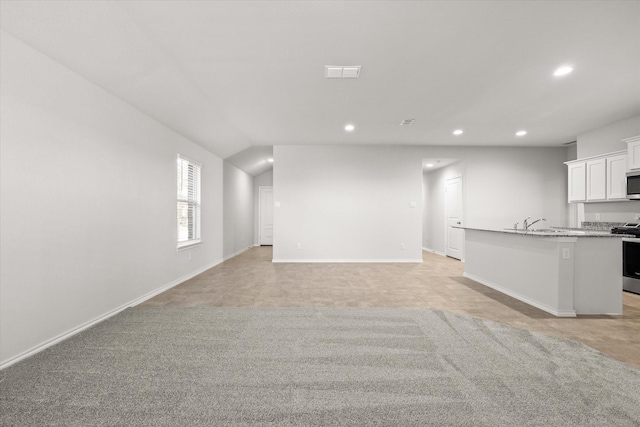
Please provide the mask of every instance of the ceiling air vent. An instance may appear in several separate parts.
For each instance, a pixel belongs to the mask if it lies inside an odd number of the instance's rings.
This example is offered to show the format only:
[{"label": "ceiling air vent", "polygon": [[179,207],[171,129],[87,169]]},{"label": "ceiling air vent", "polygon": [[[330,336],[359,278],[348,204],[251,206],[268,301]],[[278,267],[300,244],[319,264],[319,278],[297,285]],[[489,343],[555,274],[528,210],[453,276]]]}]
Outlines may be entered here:
[{"label": "ceiling air vent", "polygon": [[361,66],[331,66],[327,65],[325,68],[325,78],[358,78],[360,73]]},{"label": "ceiling air vent", "polygon": [[415,119],[405,119],[400,122],[400,126],[408,126],[414,123]]}]

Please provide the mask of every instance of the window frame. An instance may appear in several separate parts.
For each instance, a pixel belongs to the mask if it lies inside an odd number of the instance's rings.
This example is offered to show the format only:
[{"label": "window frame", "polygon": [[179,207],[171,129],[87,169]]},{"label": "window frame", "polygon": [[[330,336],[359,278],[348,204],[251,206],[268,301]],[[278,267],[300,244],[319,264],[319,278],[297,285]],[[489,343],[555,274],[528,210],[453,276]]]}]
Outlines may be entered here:
[{"label": "window frame", "polygon": [[[202,243],[201,228],[201,208],[202,164],[178,153],[176,160],[176,169],[175,173],[176,179],[176,242],[178,251],[198,245]],[[187,236],[187,240],[181,240],[181,229],[184,225],[181,228],[181,220],[180,213],[184,208],[184,204],[187,204],[187,211],[192,210],[193,216],[191,221],[187,220],[187,233],[194,232],[192,237]],[[190,190],[189,175],[188,171],[185,178],[184,173],[180,174],[185,166],[192,167],[194,171],[193,175],[196,182],[193,184],[194,188]],[[187,185],[186,198],[184,195],[184,186]]]}]

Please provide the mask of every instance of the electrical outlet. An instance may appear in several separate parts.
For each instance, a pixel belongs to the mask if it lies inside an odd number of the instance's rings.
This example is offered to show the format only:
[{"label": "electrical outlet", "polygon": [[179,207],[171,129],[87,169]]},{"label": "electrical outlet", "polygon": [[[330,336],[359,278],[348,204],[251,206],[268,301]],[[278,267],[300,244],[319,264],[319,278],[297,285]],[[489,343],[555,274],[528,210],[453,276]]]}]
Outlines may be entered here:
[{"label": "electrical outlet", "polygon": [[601,218],[601,217],[600,213],[596,213],[595,216],[595,218],[598,222]]},{"label": "electrical outlet", "polygon": [[400,249],[403,250],[405,250],[405,244],[403,243],[400,244]]},{"label": "electrical outlet", "polygon": [[296,248],[297,246],[297,248],[299,251],[302,247],[301,243],[297,243]]},{"label": "electrical outlet", "polygon": [[562,248],[562,258],[566,260],[570,259],[570,248]]}]

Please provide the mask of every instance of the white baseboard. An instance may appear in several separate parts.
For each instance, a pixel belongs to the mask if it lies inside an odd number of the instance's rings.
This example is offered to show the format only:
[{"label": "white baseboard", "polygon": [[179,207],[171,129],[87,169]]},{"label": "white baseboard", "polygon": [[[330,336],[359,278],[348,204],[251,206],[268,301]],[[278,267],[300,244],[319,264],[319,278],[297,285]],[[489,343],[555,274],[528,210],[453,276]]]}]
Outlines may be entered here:
[{"label": "white baseboard", "polygon": [[133,307],[179,284],[184,282],[209,269],[223,262],[223,260],[219,260],[162,286],[159,288],[118,307],[79,326],[71,329],[28,350],[1,363],[0,370],[4,369],[43,350],[75,335],[121,312],[130,307]]},{"label": "white baseboard", "polygon": [[248,246],[248,247],[241,249],[231,254],[224,257],[222,261],[226,261],[248,250],[252,248],[252,246]]},{"label": "white baseboard", "polygon": [[273,259],[272,262],[275,263],[421,263],[424,261],[420,258],[421,259]]},{"label": "white baseboard", "polygon": [[133,307],[138,305],[152,298],[157,295],[166,291],[196,276],[211,268],[212,268],[224,262],[224,259],[213,262],[213,263],[192,272],[163,286],[140,297],[129,303],[127,307]]},{"label": "white baseboard", "polygon": [[573,310],[557,310],[546,306],[531,300],[499,286],[491,282],[477,277],[471,274],[464,272],[463,276],[468,278],[474,281],[498,291],[504,294],[526,303],[558,317],[576,317],[576,312]]},{"label": "white baseboard", "polygon": [[446,256],[446,254],[442,252],[432,249],[424,247],[422,249],[425,251],[429,252],[442,256]]}]

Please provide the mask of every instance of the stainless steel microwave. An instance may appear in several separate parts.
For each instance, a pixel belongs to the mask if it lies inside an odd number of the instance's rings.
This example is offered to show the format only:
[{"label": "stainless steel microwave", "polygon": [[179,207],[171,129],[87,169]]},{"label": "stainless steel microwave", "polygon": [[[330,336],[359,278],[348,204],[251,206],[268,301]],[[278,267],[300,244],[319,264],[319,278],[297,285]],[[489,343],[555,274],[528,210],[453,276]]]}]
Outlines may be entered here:
[{"label": "stainless steel microwave", "polygon": [[627,172],[626,179],[626,185],[627,199],[634,200],[640,200],[640,170],[635,171]]}]

